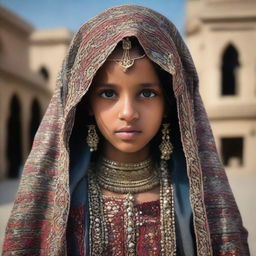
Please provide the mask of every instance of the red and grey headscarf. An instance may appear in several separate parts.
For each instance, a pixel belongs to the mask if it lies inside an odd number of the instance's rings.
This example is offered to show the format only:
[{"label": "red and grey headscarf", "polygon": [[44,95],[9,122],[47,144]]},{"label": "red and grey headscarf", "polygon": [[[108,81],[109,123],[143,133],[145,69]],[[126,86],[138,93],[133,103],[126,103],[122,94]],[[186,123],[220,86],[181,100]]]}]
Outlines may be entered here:
[{"label": "red and grey headscarf", "polygon": [[[160,14],[148,8],[132,5],[124,5],[109,9],[91,19],[83,25],[74,37],[58,78],[56,89],[42,122],[36,135],[32,150],[25,165],[15,203],[7,226],[3,252],[3,256],[12,255],[65,255],[69,253],[68,248],[69,232],[78,237],[72,246],[78,250],[71,255],[89,255],[88,230],[89,226],[88,207],[87,171],[90,160],[90,154],[84,138],[74,136],[76,111],[77,107],[86,94],[97,71],[103,64],[119,42],[125,37],[136,37],[149,59],[157,64],[172,76],[172,88],[175,98],[178,130],[176,134],[179,147],[170,165],[174,170],[174,187],[176,186],[176,201],[180,199],[186,203],[179,209],[191,209],[193,236],[196,255],[204,256],[211,255],[249,255],[247,243],[247,233],[242,224],[241,218],[222,165],[217,154],[213,137],[204,107],[199,94],[198,77],[190,53],[174,25],[166,18]],[[179,187],[179,174],[183,169],[186,177],[184,195],[178,193]],[[76,224],[72,224],[69,220],[75,211]],[[181,244],[185,241],[181,237]]]}]

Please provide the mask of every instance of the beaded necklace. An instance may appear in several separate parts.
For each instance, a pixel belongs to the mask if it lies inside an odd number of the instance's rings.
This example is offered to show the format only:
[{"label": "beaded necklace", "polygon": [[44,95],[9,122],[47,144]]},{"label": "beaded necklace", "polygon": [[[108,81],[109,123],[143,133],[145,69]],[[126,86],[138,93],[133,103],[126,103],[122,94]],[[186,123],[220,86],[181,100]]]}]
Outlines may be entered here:
[{"label": "beaded necklace", "polygon": [[103,158],[96,167],[96,173],[98,182],[101,188],[103,188],[109,191],[114,192],[121,194],[136,194],[142,192],[148,191],[159,185],[159,178],[157,172],[156,172],[151,159],[142,162],[136,163],[121,163]]},{"label": "beaded necklace", "polygon": [[[108,232],[106,222],[104,215],[103,197],[100,184],[97,173],[97,165],[92,165],[89,172],[89,200],[90,222],[90,235],[91,255],[94,256],[102,255],[103,252],[108,243]],[[173,188],[169,181],[167,165],[165,161],[161,161],[158,176],[160,180],[160,211],[161,233],[161,256],[175,256],[176,254],[175,216],[174,210]],[[134,194],[125,192],[127,193],[124,201],[125,211],[124,217],[125,221],[126,239],[125,250],[127,256],[136,256],[136,218],[134,210]]]}]

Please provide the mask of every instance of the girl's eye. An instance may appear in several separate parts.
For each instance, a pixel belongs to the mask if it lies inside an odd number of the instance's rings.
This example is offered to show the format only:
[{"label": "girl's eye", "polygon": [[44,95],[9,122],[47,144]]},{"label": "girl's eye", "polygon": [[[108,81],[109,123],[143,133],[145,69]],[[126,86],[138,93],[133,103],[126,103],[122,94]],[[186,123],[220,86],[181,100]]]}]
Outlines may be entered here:
[{"label": "girl's eye", "polygon": [[151,98],[156,96],[158,94],[152,90],[148,89],[146,89],[144,90],[140,93],[140,96],[143,98]]},{"label": "girl's eye", "polygon": [[116,95],[114,91],[112,90],[104,90],[104,91],[100,93],[100,96],[104,98],[109,99],[115,98]]}]

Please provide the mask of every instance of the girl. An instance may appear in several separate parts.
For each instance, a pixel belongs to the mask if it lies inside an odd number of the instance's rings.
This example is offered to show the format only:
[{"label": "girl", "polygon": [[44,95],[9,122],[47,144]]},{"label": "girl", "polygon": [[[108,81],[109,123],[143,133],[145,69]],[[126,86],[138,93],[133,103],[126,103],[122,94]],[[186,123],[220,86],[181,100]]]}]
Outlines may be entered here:
[{"label": "girl", "polygon": [[109,9],[84,24],[75,36],[63,65],[51,103],[37,133],[31,154],[27,160],[12,214],[7,227],[3,255],[167,255],[249,255],[246,230],[242,226],[241,218],[232,194],[223,168],[218,158],[212,134],[198,90],[198,79],[190,54],[173,24],[160,14],[147,8],[131,5],[125,5]]}]

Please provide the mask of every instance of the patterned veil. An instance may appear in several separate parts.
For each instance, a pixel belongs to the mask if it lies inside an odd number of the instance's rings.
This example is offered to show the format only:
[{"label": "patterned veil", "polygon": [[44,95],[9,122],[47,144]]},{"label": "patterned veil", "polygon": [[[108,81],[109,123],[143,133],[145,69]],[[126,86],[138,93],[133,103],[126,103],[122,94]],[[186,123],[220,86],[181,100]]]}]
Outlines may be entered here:
[{"label": "patterned veil", "polygon": [[[174,142],[174,154],[169,164],[173,174],[176,201],[182,202],[177,207],[180,216],[190,210],[192,214],[193,230],[196,250],[196,254],[201,256],[214,255],[249,255],[247,243],[247,233],[242,224],[241,218],[222,165],[218,157],[212,133],[199,92],[197,74],[190,54],[181,37],[172,23],[162,15],[148,8],[132,5],[122,5],[107,10],[91,19],[83,25],[74,37],[57,80],[56,89],[35,138],[32,150],[25,165],[19,188],[10,219],[7,226],[3,252],[3,256],[12,255],[67,255],[67,236],[72,228],[78,233],[76,242],[71,242],[71,250],[78,250],[71,255],[89,255],[88,230],[89,226],[87,172],[91,156],[85,137],[75,136],[77,107],[86,94],[97,71],[103,64],[121,39],[128,36],[135,36],[143,48],[148,58],[157,64],[172,76],[172,89],[175,97],[177,121],[176,142]],[[73,213],[76,208],[77,222],[72,224],[68,219]],[[184,181],[183,187],[179,185],[179,179]]]}]

